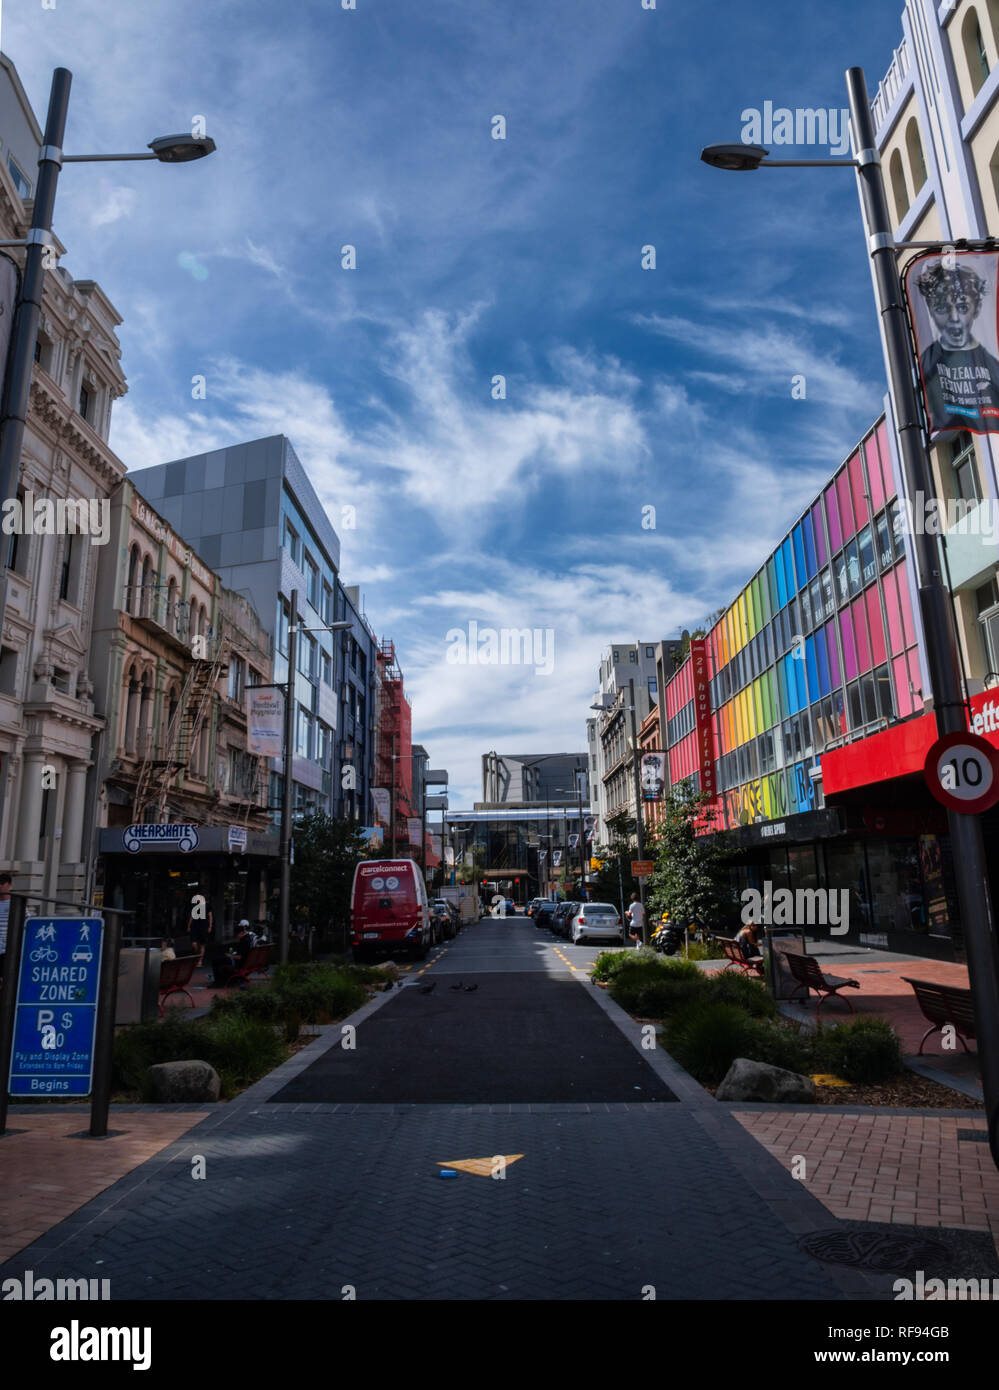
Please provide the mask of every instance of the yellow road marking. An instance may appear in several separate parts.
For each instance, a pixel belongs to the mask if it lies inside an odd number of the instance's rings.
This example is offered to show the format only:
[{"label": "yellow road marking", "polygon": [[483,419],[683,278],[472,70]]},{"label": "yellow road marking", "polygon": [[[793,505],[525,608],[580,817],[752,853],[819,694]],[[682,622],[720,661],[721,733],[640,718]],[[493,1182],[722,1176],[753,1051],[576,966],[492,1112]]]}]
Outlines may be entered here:
[{"label": "yellow road marking", "polygon": [[497,1159],[502,1158],[503,1166],[507,1167],[522,1158],[525,1154],[513,1154],[483,1158],[477,1158],[444,1162],[438,1161],[438,1167],[455,1169],[480,1176],[491,1176],[496,1170]]}]

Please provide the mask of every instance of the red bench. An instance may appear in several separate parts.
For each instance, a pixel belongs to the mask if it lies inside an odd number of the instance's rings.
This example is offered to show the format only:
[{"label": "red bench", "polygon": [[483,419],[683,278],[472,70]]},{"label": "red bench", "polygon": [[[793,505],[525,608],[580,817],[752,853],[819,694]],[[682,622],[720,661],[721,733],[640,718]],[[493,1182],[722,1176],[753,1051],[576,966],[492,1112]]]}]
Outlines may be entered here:
[{"label": "red bench", "polygon": [[747,959],[744,954],[738,942],[732,939],[723,937],[713,937],[714,941],[723,951],[728,962],[724,970],[737,966],[745,975],[762,976],[763,972],[762,957]]},{"label": "red bench", "polygon": [[[809,992],[814,989],[820,996],[817,1015],[821,1013],[822,1006],[831,997],[839,997],[838,990],[848,987],[860,989],[860,983],[853,979],[845,979],[825,974],[814,958],[794,952],[786,951],[784,957],[793,976],[798,982],[797,988],[805,988],[806,998],[810,996]],[[852,1014],[854,1012],[852,1002],[844,995],[843,999]]]},{"label": "red bench", "polygon": [[913,987],[921,1012],[931,1025],[922,1038],[919,1049],[919,1056],[923,1051],[923,1046],[931,1034],[948,1026],[953,1027],[966,1053],[969,1052],[965,1038],[976,1040],[975,1021],[970,990],[908,977],[901,978]]},{"label": "red bench", "polygon": [[159,987],[159,1013],[162,1018],[164,1011],[164,1005],[166,998],[175,993],[181,992],[187,997],[192,1008],[195,1007],[195,1001],[186,988],[191,979],[198,960],[196,954],[190,956],[161,960]]}]

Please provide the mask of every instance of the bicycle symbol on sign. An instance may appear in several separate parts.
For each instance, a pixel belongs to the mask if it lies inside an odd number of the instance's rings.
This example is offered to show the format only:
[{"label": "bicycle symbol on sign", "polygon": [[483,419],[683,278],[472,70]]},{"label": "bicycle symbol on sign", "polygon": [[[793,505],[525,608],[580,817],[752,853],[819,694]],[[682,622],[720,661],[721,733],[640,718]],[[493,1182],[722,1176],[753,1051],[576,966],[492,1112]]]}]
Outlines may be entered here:
[{"label": "bicycle symbol on sign", "polygon": [[30,961],[35,962],[45,961],[52,962],[56,961],[60,958],[58,951],[51,947],[38,947],[30,954]]}]

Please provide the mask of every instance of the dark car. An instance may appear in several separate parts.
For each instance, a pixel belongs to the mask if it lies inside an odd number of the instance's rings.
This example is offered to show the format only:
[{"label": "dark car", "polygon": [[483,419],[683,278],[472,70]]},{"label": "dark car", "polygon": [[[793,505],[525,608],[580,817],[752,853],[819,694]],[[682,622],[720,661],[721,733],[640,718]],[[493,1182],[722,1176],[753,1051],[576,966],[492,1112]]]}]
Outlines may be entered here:
[{"label": "dark car", "polygon": [[559,904],[552,900],[546,899],[538,902],[533,914],[533,921],[536,928],[552,927],[554,913]]},{"label": "dark car", "polygon": [[569,937],[569,923],[573,914],[578,908],[578,904],[571,902],[563,902],[558,904],[552,922],[552,930],[557,936]]},{"label": "dark car", "polygon": [[525,911],[525,915],[532,919],[537,907],[542,900],[538,898],[536,898],[529,901]]}]

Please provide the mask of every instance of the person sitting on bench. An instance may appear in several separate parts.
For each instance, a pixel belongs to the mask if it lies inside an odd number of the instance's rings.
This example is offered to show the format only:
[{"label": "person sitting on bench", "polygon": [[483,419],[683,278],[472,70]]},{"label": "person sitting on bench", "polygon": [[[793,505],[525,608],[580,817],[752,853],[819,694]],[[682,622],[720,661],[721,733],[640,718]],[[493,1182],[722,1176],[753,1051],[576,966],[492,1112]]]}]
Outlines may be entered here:
[{"label": "person sitting on bench", "polygon": [[760,948],[757,927],[755,922],[751,921],[745,924],[735,936],[735,940],[741,948],[747,964],[758,965],[762,964],[762,956]]},{"label": "person sitting on bench", "polygon": [[239,924],[237,937],[231,948],[231,953],[219,944],[215,947],[211,956],[211,961],[214,977],[210,989],[223,987],[235,971],[244,964],[254,944],[247,919],[243,919]]}]

